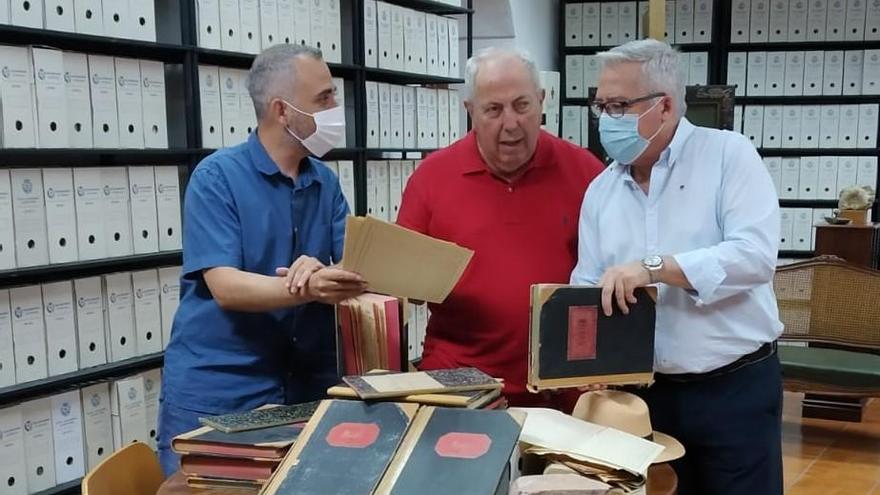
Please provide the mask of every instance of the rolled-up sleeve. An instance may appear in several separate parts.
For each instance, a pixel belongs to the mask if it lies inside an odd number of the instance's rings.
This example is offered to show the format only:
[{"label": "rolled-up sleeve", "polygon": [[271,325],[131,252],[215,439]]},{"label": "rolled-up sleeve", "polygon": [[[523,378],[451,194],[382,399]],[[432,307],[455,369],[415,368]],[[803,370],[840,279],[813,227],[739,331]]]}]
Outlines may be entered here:
[{"label": "rolled-up sleeve", "polygon": [[780,223],[778,199],[772,180],[761,159],[752,145],[743,136],[729,141],[730,150],[725,153],[718,217],[723,233],[723,240],[716,245],[676,254],[674,257],[693,289],[689,292],[699,306],[712,304],[771,281],[775,271],[780,235]]},{"label": "rolled-up sleeve", "polygon": [[578,260],[570,278],[570,283],[574,285],[596,285],[599,281],[605,268],[600,263],[599,248],[599,230],[597,224],[597,210],[595,205],[596,201],[591,201],[596,196],[590,194],[590,188],[588,188],[583,200],[580,213],[578,227]]}]

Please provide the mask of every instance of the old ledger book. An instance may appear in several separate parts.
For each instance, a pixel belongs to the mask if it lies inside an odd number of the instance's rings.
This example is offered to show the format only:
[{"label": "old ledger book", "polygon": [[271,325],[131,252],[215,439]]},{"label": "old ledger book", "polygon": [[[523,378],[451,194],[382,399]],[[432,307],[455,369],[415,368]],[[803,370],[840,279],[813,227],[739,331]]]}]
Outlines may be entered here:
[{"label": "old ledger book", "polygon": [[256,459],[280,460],[299,436],[303,428],[303,424],[291,424],[238,432],[226,433],[204,426],[176,437],[172,441],[171,445],[173,450],[181,455],[198,454]]},{"label": "old ledger book", "polygon": [[258,429],[307,421],[318,407],[319,401],[313,401],[299,404],[287,405],[266,405],[250,411],[213,416],[199,417],[200,423],[225,433]]},{"label": "old ledger book", "polygon": [[425,406],[420,409],[381,483],[375,493],[379,495],[406,495],[410,494],[429,495],[482,495],[495,493],[503,480],[506,489],[507,480],[504,476],[525,420],[525,414],[515,411],[481,411]]},{"label": "old ledger book", "polygon": [[403,302],[397,298],[368,293],[342,302],[337,307],[338,339],[340,350],[338,354],[343,375],[358,375],[373,369],[383,369],[401,371],[407,362],[407,333],[403,324],[404,320],[402,312]]},{"label": "old ledger book", "polygon": [[442,303],[457,283],[473,255],[473,251],[449,242],[436,239],[402,227],[370,217],[359,217],[349,216],[346,221],[346,228],[341,268],[361,275],[369,283],[368,291],[398,297],[438,303]]},{"label": "old ledger book", "polygon": [[439,393],[500,389],[503,385],[497,380],[475,368],[456,368],[413,372],[378,374],[369,374],[357,376],[344,376],[343,381],[356,392],[359,398],[366,400],[393,397],[403,397],[416,394]]},{"label": "old ledger book", "polygon": [[645,289],[637,289],[634,294],[638,302],[629,305],[629,315],[623,315],[615,301],[612,316],[606,317],[601,307],[601,288],[550,284],[532,285],[528,387],[534,391],[548,389],[583,386],[591,384],[649,384],[653,379],[655,308],[653,300]]},{"label": "old ledger book", "polygon": [[296,443],[260,494],[267,495],[370,495],[379,483],[418,409],[418,405],[387,402],[369,403],[358,401],[324,400]]}]

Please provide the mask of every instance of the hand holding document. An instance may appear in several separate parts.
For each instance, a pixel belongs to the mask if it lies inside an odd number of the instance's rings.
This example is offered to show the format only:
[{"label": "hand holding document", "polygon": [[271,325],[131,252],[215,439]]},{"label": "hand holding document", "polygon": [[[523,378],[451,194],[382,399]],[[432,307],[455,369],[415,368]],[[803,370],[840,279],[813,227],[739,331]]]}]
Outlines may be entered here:
[{"label": "hand holding document", "polygon": [[359,274],[368,284],[369,291],[402,298],[409,298],[436,303],[442,303],[459,280],[473,255],[473,251],[448,242],[436,239],[399,226],[370,217],[358,217],[348,216],[346,223],[345,242],[341,269]]}]

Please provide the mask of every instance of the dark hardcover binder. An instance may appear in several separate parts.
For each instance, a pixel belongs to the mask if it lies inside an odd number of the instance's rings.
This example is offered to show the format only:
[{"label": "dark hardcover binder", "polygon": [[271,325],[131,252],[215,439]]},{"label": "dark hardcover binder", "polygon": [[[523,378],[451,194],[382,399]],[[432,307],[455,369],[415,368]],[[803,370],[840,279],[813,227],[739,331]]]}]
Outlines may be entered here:
[{"label": "dark hardcover binder", "polygon": [[582,286],[539,284],[532,287],[531,300],[531,318],[528,385],[531,390],[539,390],[583,386],[593,384],[648,384],[653,380],[655,309],[653,298],[642,288],[633,292],[638,302],[629,305],[629,314],[624,316],[614,300],[612,316],[605,316],[601,307],[601,288]]},{"label": "dark hardcover binder", "polygon": [[368,403],[357,401],[327,400],[322,402],[296,443],[272,477],[263,493],[267,495],[370,495],[381,479],[406,432],[418,406],[413,404],[401,404],[388,402]]},{"label": "dark hardcover binder", "polygon": [[525,413],[514,411],[485,411],[426,406],[420,409],[407,435],[377,491],[376,495],[407,495],[411,494],[428,495],[484,495],[494,493],[506,472],[512,452],[517,443],[525,417]]}]

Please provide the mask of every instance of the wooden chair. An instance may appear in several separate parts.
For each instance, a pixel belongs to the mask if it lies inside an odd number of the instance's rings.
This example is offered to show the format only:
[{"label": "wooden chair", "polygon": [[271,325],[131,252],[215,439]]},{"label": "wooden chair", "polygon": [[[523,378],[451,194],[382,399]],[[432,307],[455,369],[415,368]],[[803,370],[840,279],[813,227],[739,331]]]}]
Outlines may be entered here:
[{"label": "wooden chair", "polygon": [[164,476],[157,457],[147,444],[139,442],[135,442],[114,453],[89,472],[82,481],[82,495],[155,495],[164,480]]},{"label": "wooden chair", "polygon": [[779,352],[786,390],[856,397],[880,397],[880,271],[851,264],[832,256],[823,256],[777,268],[774,280],[774,286],[781,319],[785,326],[780,342],[798,342],[802,345],[779,345]]}]

